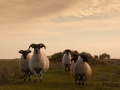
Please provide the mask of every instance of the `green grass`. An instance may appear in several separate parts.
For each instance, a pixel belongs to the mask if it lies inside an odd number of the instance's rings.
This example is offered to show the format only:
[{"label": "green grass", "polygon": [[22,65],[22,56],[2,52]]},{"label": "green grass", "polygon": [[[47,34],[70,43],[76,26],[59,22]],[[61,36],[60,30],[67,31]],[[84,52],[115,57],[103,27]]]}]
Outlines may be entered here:
[{"label": "green grass", "polygon": [[[34,78],[32,74],[32,80],[30,81],[23,81],[23,77],[21,72],[19,71],[18,64],[20,62],[12,60],[10,61],[0,61],[0,90],[119,90],[120,86],[120,69],[119,71],[120,65],[116,64],[103,63],[99,63],[95,65],[91,65],[92,69],[92,75],[90,79],[89,80],[89,85],[87,86],[76,86],[74,79],[72,77],[69,72],[64,72],[64,69],[62,64],[60,63],[62,62],[51,62],[50,65],[50,69],[45,73],[44,74],[43,78],[43,82],[40,82],[38,79],[37,83],[34,83]],[[38,76],[39,78],[39,75]]]},{"label": "green grass", "polygon": [[32,77],[32,81],[24,81],[21,79],[19,79],[15,81],[10,81],[6,83],[1,85],[0,88],[0,90],[7,90],[11,88],[13,89],[11,90],[17,90],[15,89],[20,90],[29,90],[27,89],[32,90],[40,89],[43,90],[57,90],[55,89],[61,90],[69,88],[68,89],[68,90],[72,87],[68,87],[73,85],[74,86],[75,86],[73,80],[70,76],[70,73],[59,70],[60,71],[56,70],[58,71],[54,70],[50,70],[44,74],[44,80],[43,82],[39,82],[39,81],[38,79],[37,83],[33,83],[33,79]]}]

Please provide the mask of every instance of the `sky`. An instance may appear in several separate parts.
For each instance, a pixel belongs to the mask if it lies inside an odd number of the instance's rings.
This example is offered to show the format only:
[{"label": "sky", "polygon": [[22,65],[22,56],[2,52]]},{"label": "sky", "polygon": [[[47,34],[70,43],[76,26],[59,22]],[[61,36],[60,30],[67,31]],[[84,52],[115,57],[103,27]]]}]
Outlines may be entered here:
[{"label": "sky", "polygon": [[[40,50],[48,56],[58,52],[62,52],[66,49],[76,50],[81,53],[82,52],[87,52],[91,54],[92,56],[97,55],[99,56],[100,54],[105,53],[109,54],[112,58],[120,58],[120,4],[120,0],[0,0],[0,59],[9,59],[20,58],[22,54],[18,54],[19,50],[27,50],[30,44],[34,43],[36,44],[41,43],[45,44],[46,48],[46,51],[44,48]],[[33,51],[32,47],[31,50]],[[33,53],[32,51],[31,56]]]}]

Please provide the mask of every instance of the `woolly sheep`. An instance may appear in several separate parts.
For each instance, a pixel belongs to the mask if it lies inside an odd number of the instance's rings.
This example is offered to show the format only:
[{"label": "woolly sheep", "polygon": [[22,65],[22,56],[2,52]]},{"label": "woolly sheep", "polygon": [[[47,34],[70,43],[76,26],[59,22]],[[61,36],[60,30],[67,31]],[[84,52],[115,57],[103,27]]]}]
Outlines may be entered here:
[{"label": "woolly sheep", "polygon": [[86,82],[86,86],[88,84],[88,80],[91,76],[92,72],[91,68],[88,63],[88,57],[87,59],[86,55],[79,55],[77,62],[75,64],[73,71],[73,77],[75,78],[76,82],[76,84],[80,84],[84,85],[84,80]]},{"label": "woolly sheep", "polygon": [[49,61],[47,57],[44,53],[41,52],[40,48],[44,47],[46,50],[46,46],[44,44],[40,43],[41,44],[31,44],[29,47],[30,50],[30,47],[34,48],[33,55],[29,63],[29,67],[32,73],[34,73],[34,83],[36,83],[36,82],[38,78],[37,79],[37,74],[40,74],[40,83],[43,79],[43,73],[45,73],[49,68]]},{"label": "woolly sheep", "polygon": [[27,79],[25,78],[26,76],[27,73],[29,77],[29,82],[31,80],[30,75],[30,71],[28,66],[29,60],[30,62],[31,56],[28,54],[32,51],[30,50],[20,50],[19,53],[22,54],[19,62],[19,67],[22,72],[24,72],[24,81]]},{"label": "woolly sheep", "polygon": [[73,56],[72,54],[71,62],[71,66],[70,73],[73,78],[73,71],[75,64],[76,63],[78,58],[78,54],[74,54]]},{"label": "woolly sheep", "polygon": [[62,62],[65,67],[65,72],[67,69],[68,67],[68,73],[70,71],[71,59],[71,53],[70,55],[71,50],[67,49],[64,51],[63,59],[62,57]]}]

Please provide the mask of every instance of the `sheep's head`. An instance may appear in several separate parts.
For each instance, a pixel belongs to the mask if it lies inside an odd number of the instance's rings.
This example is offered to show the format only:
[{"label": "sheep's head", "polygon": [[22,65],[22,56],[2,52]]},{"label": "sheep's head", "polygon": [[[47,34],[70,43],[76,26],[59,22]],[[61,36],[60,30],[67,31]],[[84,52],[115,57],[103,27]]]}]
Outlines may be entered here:
[{"label": "sheep's head", "polygon": [[66,53],[67,55],[72,51],[69,49],[67,49],[63,52]]},{"label": "sheep's head", "polygon": [[76,64],[77,58],[78,60],[79,55],[75,54],[73,55],[72,56],[71,61],[74,61]]},{"label": "sheep's head", "polygon": [[84,62],[88,62],[88,59],[86,55],[84,54],[80,54],[80,56],[83,60]]},{"label": "sheep's head", "polygon": [[30,54],[31,52],[31,50],[20,50],[19,53],[21,53],[23,55],[24,59],[26,59],[29,52]]},{"label": "sheep's head", "polygon": [[40,48],[44,47],[46,50],[46,46],[44,44],[40,43],[41,44],[31,44],[28,49],[29,51],[30,47],[34,48],[34,50],[37,54],[38,52],[39,54]]}]

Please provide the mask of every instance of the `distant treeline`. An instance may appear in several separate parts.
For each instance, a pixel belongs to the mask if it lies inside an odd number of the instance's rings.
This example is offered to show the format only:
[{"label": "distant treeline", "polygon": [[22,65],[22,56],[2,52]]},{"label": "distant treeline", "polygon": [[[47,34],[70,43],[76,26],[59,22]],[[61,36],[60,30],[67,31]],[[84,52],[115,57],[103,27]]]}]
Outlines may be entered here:
[{"label": "distant treeline", "polygon": [[[82,52],[80,53],[76,50],[72,50],[71,55],[76,54],[86,54],[90,60],[97,60],[110,59],[110,55],[106,53],[103,53],[100,55],[99,56],[97,55],[92,56],[90,53],[86,52]],[[59,52],[57,53],[52,54],[54,55],[49,56],[49,59],[52,61],[61,61],[63,56],[64,52]]]}]

